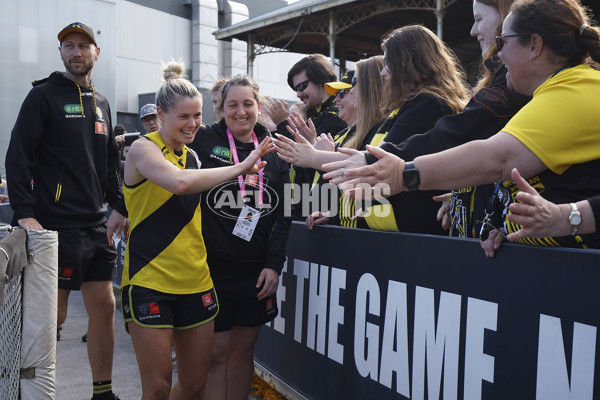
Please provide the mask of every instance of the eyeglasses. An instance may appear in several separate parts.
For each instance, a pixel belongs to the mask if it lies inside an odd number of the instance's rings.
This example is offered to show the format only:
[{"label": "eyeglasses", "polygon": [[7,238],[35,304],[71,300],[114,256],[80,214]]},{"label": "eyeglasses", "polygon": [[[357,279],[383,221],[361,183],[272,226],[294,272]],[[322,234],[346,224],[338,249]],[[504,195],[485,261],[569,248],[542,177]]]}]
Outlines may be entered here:
[{"label": "eyeglasses", "polygon": [[338,89],[337,96],[339,96],[341,100],[342,99],[343,99],[346,94],[350,93],[350,89],[340,89],[339,91]]},{"label": "eyeglasses", "polygon": [[514,34],[497,36],[495,38],[498,49],[498,51],[501,51],[504,46],[504,39],[511,37],[524,36],[530,36],[533,34],[529,33],[516,33],[518,34]]},{"label": "eyeglasses", "polygon": [[308,79],[296,85],[293,89],[296,92],[303,92],[307,87],[310,81]]},{"label": "eyeglasses", "polygon": [[357,76],[353,76],[352,80],[351,81],[351,85],[354,87],[356,85],[357,81]]}]

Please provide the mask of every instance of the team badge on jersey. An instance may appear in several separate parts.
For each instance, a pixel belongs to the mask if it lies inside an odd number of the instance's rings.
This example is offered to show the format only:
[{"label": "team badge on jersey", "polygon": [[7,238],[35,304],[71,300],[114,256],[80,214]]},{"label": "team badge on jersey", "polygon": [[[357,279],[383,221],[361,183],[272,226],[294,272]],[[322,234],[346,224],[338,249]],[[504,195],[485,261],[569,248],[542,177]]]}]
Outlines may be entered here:
[{"label": "team badge on jersey", "polygon": [[95,133],[98,134],[107,134],[107,128],[106,124],[99,122],[95,122]]},{"label": "team badge on jersey", "polygon": [[254,174],[248,174],[247,173],[246,178],[244,183],[251,186],[256,187],[258,186],[258,175]]},{"label": "team badge on jersey", "polygon": [[206,307],[211,306],[209,305],[213,304],[213,299],[211,293],[208,293],[202,296],[202,298],[203,302],[205,306]]},{"label": "team badge on jersey", "polygon": [[157,303],[149,303],[149,313],[152,314],[159,314],[160,312],[159,307]]}]

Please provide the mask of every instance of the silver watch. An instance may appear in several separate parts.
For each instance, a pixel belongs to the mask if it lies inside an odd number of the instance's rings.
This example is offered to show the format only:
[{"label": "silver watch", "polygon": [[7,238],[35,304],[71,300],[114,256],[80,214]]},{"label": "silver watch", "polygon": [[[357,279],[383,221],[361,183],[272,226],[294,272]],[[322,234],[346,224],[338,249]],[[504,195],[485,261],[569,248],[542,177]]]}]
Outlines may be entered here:
[{"label": "silver watch", "polygon": [[571,209],[571,211],[568,217],[569,222],[571,227],[571,236],[575,236],[582,221],[582,219],[581,214],[577,207],[575,203],[570,203]]}]

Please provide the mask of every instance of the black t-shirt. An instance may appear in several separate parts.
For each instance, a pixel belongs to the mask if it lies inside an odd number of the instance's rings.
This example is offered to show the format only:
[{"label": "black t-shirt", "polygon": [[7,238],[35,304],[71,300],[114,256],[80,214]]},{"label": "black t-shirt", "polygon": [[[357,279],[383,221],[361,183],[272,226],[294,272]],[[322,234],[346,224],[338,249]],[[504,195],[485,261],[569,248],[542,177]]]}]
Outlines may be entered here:
[{"label": "black t-shirt", "polygon": [[[385,136],[380,146],[381,148],[399,146],[405,141],[431,129],[439,119],[452,113],[451,108],[439,98],[430,94],[420,94],[412,100],[403,104],[395,116],[384,121],[379,130],[374,136],[375,145],[380,136]],[[391,205],[394,213],[396,227],[399,231],[432,234],[445,234],[436,217],[439,204],[432,199],[433,196],[442,193],[438,191],[419,191],[398,194],[387,199]]]},{"label": "black t-shirt", "polygon": [[[600,160],[585,163],[572,165],[560,176],[549,169],[527,180],[529,184],[533,186],[543,198],[556,204],[576,202],[583,199],[587,199],[600,194],[600,180],[589,178],[600,176]],[[590,234],[536,239],[526,238],[518,242],[532,245],[589,248],[600,248],[600,232]],[[515,198],[518,188],[512,181],[507,181],[502,184],[506,193],[505,212],[511,202],[516,202]],[[520,227],[505,220],[505,228],[508,233],[517,231]]]},{"label": "black t-shirt", "polygon": [[[490,59],[485,62],[486,68],[496,72],[489,86],[477,92],[465,107],[462,113],[450,115],[440,118],[432,129],[427,132],[413,136],[396,145],[386,143],[380,147],[408,161],[422,155],[436,153],[475,140],[484,140],[499,132],[513,116],[529,101],[530,97],[518,93],[508,88],[506,82],[506,68],[501,65],[497,59]],[[484,211],[490,197],[494,191],[494,184],[490,185],[481,185],[476,188],[458,188],[454,193],[451,214],[451,235],[463,237],[479,237],[480,223],[486,215]],[[367,154],[367,161],[370,165],[377,160],[374,156]],[[496,219],[496,223],[501,225],[501,220]]]},{"label": "black t-shirt", "polygon": [[[238,202],[240,189],[238,179],[226,182],[202,194],[201,202],[202,210],[202,228],[210,268],[228,273],[258,273],[266,266],[280,273],[285,259],[285,250],[291,219],[285,216],[283,193],[284,184],[288,182],[289,165],[272,152],[262,158],[268,163],[264,170],[264,186],[263,195],[265,208],[261,209],[258,203],[258,184],[247,182],[248,176],[243,175],[248,202],[244,203],[262,212],[250,241],[245,240],[233,234],[234,229],[244,205]],[[194,142],[188,146],[196,151],[201,162],[201,169],[222,167],[233,165],[224,120],[210,125],[203,126],[198,130]],[[254,149],[254,143],[235,142],[239,160],[243,161]],[[257,124],[254,129],[260,143],[268,134],[267,129]]]},{"label": "black t-shirt", "polygon": [[598,227],[600,226],[600,196],[594,196],[596,197],[589,198],[588,201],[589,202],[594,216],[596,231],[598,231]]}]

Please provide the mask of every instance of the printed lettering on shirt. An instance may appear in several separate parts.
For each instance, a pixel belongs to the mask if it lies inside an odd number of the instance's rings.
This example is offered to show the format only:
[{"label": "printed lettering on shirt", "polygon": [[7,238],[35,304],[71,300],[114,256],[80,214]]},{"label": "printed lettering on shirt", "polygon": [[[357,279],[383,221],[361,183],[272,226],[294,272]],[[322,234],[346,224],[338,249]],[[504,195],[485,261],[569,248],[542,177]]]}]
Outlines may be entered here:
[{"label": "printed lettering on shirt", "polygon": [[69,114],[81,114],[82,111],[81,106],[80,104],[65,104],[63,108],[66,113]]},{"label": "printed lettering on shirt", "polygon": [[214,148],[213,146],[212,152],[217,156],[225,158],[229,158],[230,156],[230,151],[228,148],[221,146],[215,146]]}]

